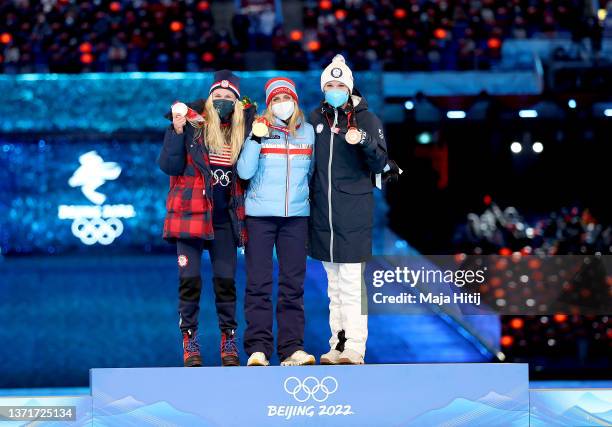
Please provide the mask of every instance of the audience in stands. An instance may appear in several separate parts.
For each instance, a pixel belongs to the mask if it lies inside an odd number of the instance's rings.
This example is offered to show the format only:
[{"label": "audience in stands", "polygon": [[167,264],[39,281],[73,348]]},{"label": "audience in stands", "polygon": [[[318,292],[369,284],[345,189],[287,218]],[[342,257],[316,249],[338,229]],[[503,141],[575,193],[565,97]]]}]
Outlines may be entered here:
[{"label": "audience in stands", "polygon": [[520,251],[545,255],[564,254],[612,254],[612,225],[600,223],[589,210],[576,207],[569,209],[564,208],[559,212],[550,213],[546,218],[538,220],[531,224],[520,215],[516,208],[508,207],[503,210],[495,203],[491,203],[481,216],[475,213],[468,214],[467,223],[458,231],[455,241],[457,249],[467,253],[480,253],[485,254],[498,253],[503,250],[511,252]]},{"label": "audience in stands", "polygon": [[[252,50],[272,52],[269,68],[297,70],[318,69],[336,53],[343,52],[350,58],[355,70],[400,70],[491,69],[499,60],[504,39],[570,34],[578,47],[585,38],[591,38],[596,49],[601,43],[602,24],[589,0],[479,0],[405,1],[325,0],[304,2],[301,28],[284,29],[277,13],[269,8],[259,11],[246,7],[239,8],[231,22],[231,31],[215,26],[211,1],[127,0],[119,1],[97,0],[8,0],[0,3],[0,70],[5,73],[44,72],[195,71],[227,68],[239,70],[250,67],[244,60],[244,53]],[[600,0],[600,8],[604,9],[612,0]],[[584,55],[583,48],[575,54]]]},{"label": "audience in stands", "polygon": [[[492,202],[482,215],[469,213],[467,223],[462,226],[454,239],[459,252],[483,256],[466,258],[473,262],[487,262],[491,264],[486,285],[482,287],[483,301],[492,306],[504,306],[504,312],[516,312],[517,316],[502,316],[502,350],[510,361],[521,362],[528,361],[538,368],[544,364],[548,369],[563,368],[563,363],[579,363],[578,368],[611,369],[609,358],[600,356],[612,352],[612,322],[606,310],[611,308],[612,294],[612,273],[608,259],[612,251],[612,226],[596,219],[589,210],[575,207],[551,213],[545,218],[532,223],[526,221],[513,206],[503,210]],[[533,313],[540,309],[546,315],[518,316],[527,312]],[[486,254],[499,254],[505,257],[486,258]],[[580,257],[564,257],[558,255],[580,255]],[[554,307],[564,307],[557,314]],[[509,258],[514,264],[508,269]],[[607,258],[600,258],[589,255],[600,255]]]}]

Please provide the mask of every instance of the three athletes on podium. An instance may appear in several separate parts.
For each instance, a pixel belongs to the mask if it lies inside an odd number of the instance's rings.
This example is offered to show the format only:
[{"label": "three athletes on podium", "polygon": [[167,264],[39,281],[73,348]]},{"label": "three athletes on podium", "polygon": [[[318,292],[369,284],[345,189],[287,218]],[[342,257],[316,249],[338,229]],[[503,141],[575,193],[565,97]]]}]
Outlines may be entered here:
[{"label": "three athletes on podium", "polygon": [[273,350],[272,255],[275,246],[279,264],[279,290],[276,316],[278,325],[278,352],[282,365],[314,364],[314,357],[304,351],[304,310],[303,299],[307,249],[311,257],[322,261],[327,274],[330,303],[330,351],[320,357],[321,364],[363,364],[367,335],[367,315],[362,313],[363,265],[371,256],[371,238],[373,218],[373,174],[383,173],[385,181],[397,179],[398,167],[388,159],[381,121],[368,109],[366,101],[353,84],[352,73],[341,55],[337,55],[321,75],[322,104],[310,114],[310,123],[306,122],[298,104],[298,95],[293,81],[280,77],[266,83],[266,112],[254,122],[255,108],[246,97],[240,101],[240,79],[228,70],[217,71],[207,99],[181,105],[165,116],[173,120],[167,129],[158,162],[161,169],[170,176],[170,190],[166,201],[167,213],[164,225],[164,239],[177,244],[179,275],[179,325],[183,335],[184,366],[202,366],[197,332],[201,288],[200,261],[203,248],[210,250],[216,306],[221,332],[220,354],[223,366],[240,365],[236,342],[235,291],[236,247],[245,246],[247,277],[245,312],[247,323],[244,344],[250,366],[267,366]]}]

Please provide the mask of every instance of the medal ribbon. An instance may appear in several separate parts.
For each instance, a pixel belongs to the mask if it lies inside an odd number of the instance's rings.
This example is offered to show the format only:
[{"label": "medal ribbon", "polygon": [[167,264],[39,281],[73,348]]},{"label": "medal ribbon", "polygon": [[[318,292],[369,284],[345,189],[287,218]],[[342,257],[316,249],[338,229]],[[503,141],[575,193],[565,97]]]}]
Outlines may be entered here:
[{"label": "medal ribbon", "polygon": [[[348,112],[347,113],[347,131],[352,127],[356,128],[356,124],[355,123],[351,124],[351,120],[352,118],[354,122],[353,114],[352,110]],[[324,115],[329,126],[332,131],[334,130],[333,123],[327,113],[324,114]],[[339,128],[335,128],[338,130],[339,132]],[[336,130],[334,133],[338,133]]]},{"label": "medal ribbon", "polygon": [[[290,132],[289,128],[288,127],[275,125],[272,124],[266,120],[264,123],[268,128],[272,129],[277,130],[286,134],[289,134]],[[296,125],[296,129],[299,129],[301,125],[301,124]]]}]

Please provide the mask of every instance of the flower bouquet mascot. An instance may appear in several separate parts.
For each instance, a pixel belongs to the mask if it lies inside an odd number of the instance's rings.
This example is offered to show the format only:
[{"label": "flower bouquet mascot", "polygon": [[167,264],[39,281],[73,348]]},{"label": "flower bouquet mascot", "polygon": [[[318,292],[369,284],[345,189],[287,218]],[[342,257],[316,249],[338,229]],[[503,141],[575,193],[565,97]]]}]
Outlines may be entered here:
[{"label": "flower bouquet mascot", "polygon": [[[315,127],[315,170],[311,181],[310,256],[321,261],[327,274],[331,333],[329,352],[321,356],[320,364],[364,364],[367,334],[367,315],[362,314],[362,286],[364,262],[371,258],[374,203],[373,198],[373,175],[380,173],[392,174],[398,172],[395,163],[391,162],[395,170],[390,170],[382,124],[378,117],[368,109],[367,102],[354,87],[352,74],[342,55],[336,55],[329,66],[323,71],[320,82],[325,101],[310,115],[310,123]],[[385,181],[391,178],[383,175]]]},{"label": "flower bouquet mascot", "polygon": [[202,362],[197,334],[200,298],[202,286],[201,271],[202,250],[208,249],[212,266],[216,308],[221,335],[221,361],[224,366],[239,366],[239,360],[235,334],[237,324],[235,313],[236,300],[235,275],[237,255],[236,248],[244,246],[247,238],[245,224],[244,195],[245,183],[236,176],[236,163],[245,138],[249,133],[257,108],[246,98],[240,101],[240,80],[231,71],[222,70],[215,73],[208,98],[189,103],[175,103],[166,117],[173,120],[165,131],[164,142],[158,161],[161,170],[170,176],[170,187],[166,203],[167,213],[164,224],[163,238],[177,245],[179,281],[179,325],[182,332],[185,366],[201,366]]},{"label": "flower bouquet mascot", "polygon": [[275,246],[279,264],[278,295],[276,314],[278,328],[277,351],[282,365],[307,365],[315,363],[315,358],[303,350],[305,320],[303,297],[306,266],[309,206],[309,179],[313,165],[312,161],[314,134],[312,126],[306,122],[298,104],[298,97],[294,82],[286,78],[276,78],[268,81],[265,87],[267,108],[263,116],[257,119],[253,126],[253,133],[246,141],[238,162],[237,172],[241,178],[250,180],[245,202],[249,237],[245,252],[247,280],[245,299],[245,316],[247,324],[244,341],[245,350],[249,356],[248,366],[267,366],[274,348],[272,295],[273,285],[273,251]]}]

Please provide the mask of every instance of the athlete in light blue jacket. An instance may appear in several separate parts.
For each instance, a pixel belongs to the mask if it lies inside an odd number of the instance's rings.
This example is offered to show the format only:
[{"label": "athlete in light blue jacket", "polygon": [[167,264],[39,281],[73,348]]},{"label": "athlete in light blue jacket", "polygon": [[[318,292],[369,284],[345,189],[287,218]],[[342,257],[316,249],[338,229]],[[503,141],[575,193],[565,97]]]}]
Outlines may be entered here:
[{"label": "athlete in light blue jacket", "polygon": [[314,133],[312,126],[301,118],[297,123],[297,128],[293,134],[286,132],[287,124],[277,117],[273,117],[272,125],[269,136],[260,139],[251,135],[245,142],[237,166],[237,170],[240,177],[250,181],[245,200],[246,215],[259,217],[272,216],[278,217],[309,216],[309,179],[312,174],[314,165],[313,158]]},{"label": "athlete in light blue jacket", "polygon": [[273,250],[275,245],[279,263],[279,276],[278,299],[276,314],[278,327],[277,351],[282,365],[306,365],[315,363],[314,356],[305,352],[303,346],[305,320],[303,298],[309,213],[309,178],[313,171],[314,133],[312,126],[304,121],[304,116],[298,105],[298,98],[294,82],[286,78],[274,78],[266,84],[266,112],[256,123],[268,131],[266,136],[258,137],[251,134],[246,140],[237,163],[237,172],[241,179],[251,180],[247,189],[245,203],[248,240],[245,250],[247,281],[245,300],[245,316],[247,323],[244,341],[245,350],[249,355],[248,366],[267,366],[273,352],[274,337],[272,331],[274,315],[271,296],[273,287]]}]

